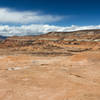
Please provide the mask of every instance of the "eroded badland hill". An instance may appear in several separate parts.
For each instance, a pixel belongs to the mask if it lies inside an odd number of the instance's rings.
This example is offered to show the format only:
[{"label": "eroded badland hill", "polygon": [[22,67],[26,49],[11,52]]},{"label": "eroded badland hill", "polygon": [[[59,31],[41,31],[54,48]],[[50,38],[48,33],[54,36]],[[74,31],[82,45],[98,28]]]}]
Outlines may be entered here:
[{"label": "eroded badland hill", "polygon": [[0,100],[100,100],[100,30],[83,30],[85,31],[65,32],[52,32],[45,34],[37,36],[17,36],[9,37],[5,39],[2,39],[0,43]]}]

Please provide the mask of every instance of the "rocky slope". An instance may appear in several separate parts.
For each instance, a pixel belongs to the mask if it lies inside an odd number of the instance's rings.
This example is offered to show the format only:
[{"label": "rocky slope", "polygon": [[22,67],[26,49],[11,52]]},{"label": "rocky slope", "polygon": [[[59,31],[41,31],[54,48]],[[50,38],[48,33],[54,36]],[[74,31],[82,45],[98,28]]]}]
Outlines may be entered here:
[{"label": "rocky slope", "polygon": [[[67,51],[65,50],[75,51],[79,51],[83,50],[84,51],[83,49],[90,49],[88,50],[93,49],[91,50],[95,49],[99,49],[100,45],[100,30],[80,30],[82,31],[68,32],[49,32],[49,33],[37,36],[17,36],[9,37],[3,41],[2,42],[0,45],[1,48],[15,48],[19,50],[30,51],[42,51],[46,50],[53,51],[59,50],[63,52],[64,50]],[[73,47],[73,50],[70,49]]]}]

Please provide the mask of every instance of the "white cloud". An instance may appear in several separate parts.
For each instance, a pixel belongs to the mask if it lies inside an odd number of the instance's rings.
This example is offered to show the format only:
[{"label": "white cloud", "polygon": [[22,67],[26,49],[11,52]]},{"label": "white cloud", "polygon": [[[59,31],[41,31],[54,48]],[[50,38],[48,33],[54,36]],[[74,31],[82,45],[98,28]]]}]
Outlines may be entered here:
[{"label": "white cloud", "polygon": [[0,35],[5,36],[11,36],[18,35],[16,36],[30,35],[36,35],[45,33],[50,32],[56,31],[59,32],[63,32],[74,31],[78,30],[93,29],[100,29],[100,25],[94,26],[90,25],[92,26],[76,26],[74,25],[67,27],[68,26],[64,27],[57,26],[51,25],[44,25],[34,24],[30,24],[32,25],[28,25],[14,26],[4,25],[0,25]]},{"label": "white cloud", "polygon": [[41,12],[27,11],[17,11],[7,8],[0,8],[0,23],[10,23],[25,24],[29,24],[29,23],[33,24],[36,23],[34,24],[39,23],[37,24],[42,23],[47,23],[52,22],[59,21],[63,19],[63,16],[48,15],[40,13]]}]

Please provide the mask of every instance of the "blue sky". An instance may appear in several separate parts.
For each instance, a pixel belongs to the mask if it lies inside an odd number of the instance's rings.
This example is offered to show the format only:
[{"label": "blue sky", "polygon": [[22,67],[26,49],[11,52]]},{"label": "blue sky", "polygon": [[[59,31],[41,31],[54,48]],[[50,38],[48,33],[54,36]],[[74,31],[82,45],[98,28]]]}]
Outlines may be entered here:
[{"label": "blue sky", "polygon": [[[39,11],[45,14],[57,15],[64,16],[65,16],[64,20],[54,23],[55,24],[64,26],[62,25],[73,25],[71,24],[78,25],[98,25],[100,22],[100,0],[0,0],[0,7],[3,8],[1,7],[5,8],[9,8],[14,9],[20,11]],[[67,15],[67,19],[66,17]]]},{"label": "blue sky", "polygon": [[[0,35],[23,35],[21,32],[25,33],[24,35],[32,34],[32,35],[37,34],[39,34],[51,31],[71,31],[85,29],[90,29],[94,28],[95,29],[100,28],[100,0],[0,0]],[[28,26],[28,29],[24,29],[27,28]],[[33,27],[34,25],[35,29]],[[41,30],[40,28],[41,26]],[[17,34],[14,34],[15,33]]]}]

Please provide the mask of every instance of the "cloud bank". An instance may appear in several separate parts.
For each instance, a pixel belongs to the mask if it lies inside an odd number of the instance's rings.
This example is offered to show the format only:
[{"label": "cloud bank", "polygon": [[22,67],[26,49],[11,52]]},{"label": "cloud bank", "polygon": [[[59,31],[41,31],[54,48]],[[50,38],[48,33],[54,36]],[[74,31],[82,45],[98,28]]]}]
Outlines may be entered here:
[{"label": "cloud bank", "polygon": [[57,31],[58,32],[66,32],[79,30],[92,29],[100,29],[100,25],[94,26],[78,26],[74,25],[67,27],[69,26],[64,27],[51,25],[46,25],[34,24],[30,24],[32,25],[28,25],[14,26],[4,25],[0,25],[0,35],[5,36],[16,36],[31,35],[37,35],[46,33],[51,32]]},{"label": "cloud bank", "polygon": [[0,23],[6,23],[21,24],[34,24],[39,23],[37,24],[42,23],[49,23],[59,21],[63,19],[63,16],[59,16],[44,14],[39,12],[29,11],[17,11],[7,8],[0,8]]}]

